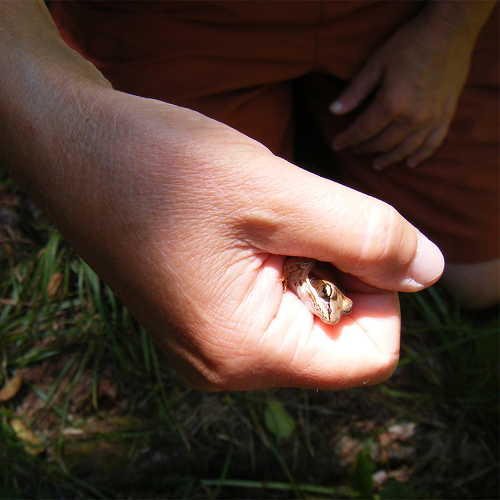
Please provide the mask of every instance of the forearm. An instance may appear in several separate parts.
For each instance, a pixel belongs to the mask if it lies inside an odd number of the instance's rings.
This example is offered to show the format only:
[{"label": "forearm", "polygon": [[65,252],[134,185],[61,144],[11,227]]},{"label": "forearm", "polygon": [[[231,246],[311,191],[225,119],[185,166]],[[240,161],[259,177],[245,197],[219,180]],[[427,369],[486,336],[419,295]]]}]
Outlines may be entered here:
[{"label": "forearm", "polygon": [[66,45],[61,38],[49,12],[42,1],[29,1],[13,2],[0,2],[0,162],[23,187],[39,198],[37,191],[43,190],[43,184],[48,178],[49,170],[64,167],[64,158],[72,154],[72,142],[77,141],[79,116],[78,112],[86,113],[92,103],[84,97],[88,88],[110,86],[98,70]]}]

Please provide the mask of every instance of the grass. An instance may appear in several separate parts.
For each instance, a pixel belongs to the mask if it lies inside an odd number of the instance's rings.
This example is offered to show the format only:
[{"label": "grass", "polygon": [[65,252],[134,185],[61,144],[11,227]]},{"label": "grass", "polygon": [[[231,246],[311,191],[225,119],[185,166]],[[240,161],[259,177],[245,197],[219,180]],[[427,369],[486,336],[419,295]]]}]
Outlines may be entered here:
[{"label": "grass", "polygon": [[[202,394],[190,389],[180,380],[142,328],[4,174],[0,172],[0,388],[17,373],[23,373],[23,387],[14,397],[0,403],[0,498],[447,498],[498,498],[498,309],[479,314],[466,313],[436,286],[419,294],[402,296],[403,332],[402,359],[392,379],[379,386],[341,391],[314,391],[282,389],[241,393]],[[28,448],[25,436],[11,426],[14,417],[22,420],[40,442]]]}]

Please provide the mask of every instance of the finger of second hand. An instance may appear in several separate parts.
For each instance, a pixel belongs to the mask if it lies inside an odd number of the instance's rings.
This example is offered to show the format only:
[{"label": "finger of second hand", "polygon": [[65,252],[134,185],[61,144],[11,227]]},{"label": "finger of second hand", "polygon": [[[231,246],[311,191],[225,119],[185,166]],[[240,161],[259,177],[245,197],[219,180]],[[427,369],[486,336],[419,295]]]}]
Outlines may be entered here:
[{"label": "finger of second hand", "polygon": [[408,135],[410,131],[399,123],[397,122],[393,122],[384,129],[374,138],[364,143],[354,147],[352,149],[355,154],[369,154],[384,153],[392,150],[402,143]]},{"label": "finger of second hand", "polygon": [[413,168],[420,164],[433,155],[435,151],[439,148],[443,141],[445,137],[448,129],[444,127],[440,127],[432,132],[422,146],[411,155],[408,159],[406,163],[409,168]]},{"label": "finger of second hand", "polygon": [[380,171],[386,168],[406,159],[421,147],[425,140],[426,134],[421,132],[416,132],[408,137],[398,146],[387,153],[376,157],[373,161],[372,165],[375,170]]},{"label": "finger of second hand", "polygon": [[381,114],[376,106],[372,105],[369,109],[364,112],[355,122],[333,140],[332,147],[335,151],[339,151],[351,147],[360,145],[373,139],[391,123],[392,119]]},{"label": "finger of second hand", "polygon": [[363,144],[371,139],[375,136],[377,132],[368,133],[358,128],[355,123],[350,127],[334,139],[332,144],[332,148],[336,151],[340,151],[351,147],[355,147]]}]

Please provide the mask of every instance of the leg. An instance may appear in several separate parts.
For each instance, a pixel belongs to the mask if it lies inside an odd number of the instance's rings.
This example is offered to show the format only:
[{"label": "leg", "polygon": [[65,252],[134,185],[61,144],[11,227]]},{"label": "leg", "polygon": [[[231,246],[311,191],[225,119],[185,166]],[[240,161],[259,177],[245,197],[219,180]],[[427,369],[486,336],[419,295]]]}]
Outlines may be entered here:
[{"label": "leg", "polygon": [[490,261],[472,264],[447,264],[443,276],[440,281],[448,291],[459,299],[463,306],[469,309],[474,310],[484,309],[499,303],[500,286],[499,282],[500,272],[500,259]]}]

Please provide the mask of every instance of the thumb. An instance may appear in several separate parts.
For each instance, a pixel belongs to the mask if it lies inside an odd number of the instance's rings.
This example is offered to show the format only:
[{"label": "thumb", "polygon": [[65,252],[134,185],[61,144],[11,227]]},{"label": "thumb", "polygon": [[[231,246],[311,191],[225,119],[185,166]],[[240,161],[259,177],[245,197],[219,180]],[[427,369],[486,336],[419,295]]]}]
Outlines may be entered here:
[{"label": "thumb", "polygon": [[382,70],[378,65],[368,62],[354,77],[337,99],[331,104],[329,108],[332,113],[338,115],[343,115],[353,110],[360,105],[363,100],[377,87],[382,75]]},{"label": "thumb", "polygon": [[275,157],[271,169],[263,165],[268,178],[273,174],[267,185],[267,199],[272,212],[278,215],[273,224],[260,220],[260,215],[250,222],[259,226],[251,231],[255,244],[264,251],[282,255],[308,257],[331,263],[341,271],[355,276],[366,283],[381,289],[411,292],[420,290],[436,282],[443,272],[444,259],[438,247],[401,216],[393,207],[381,201],[303,170]]}]

